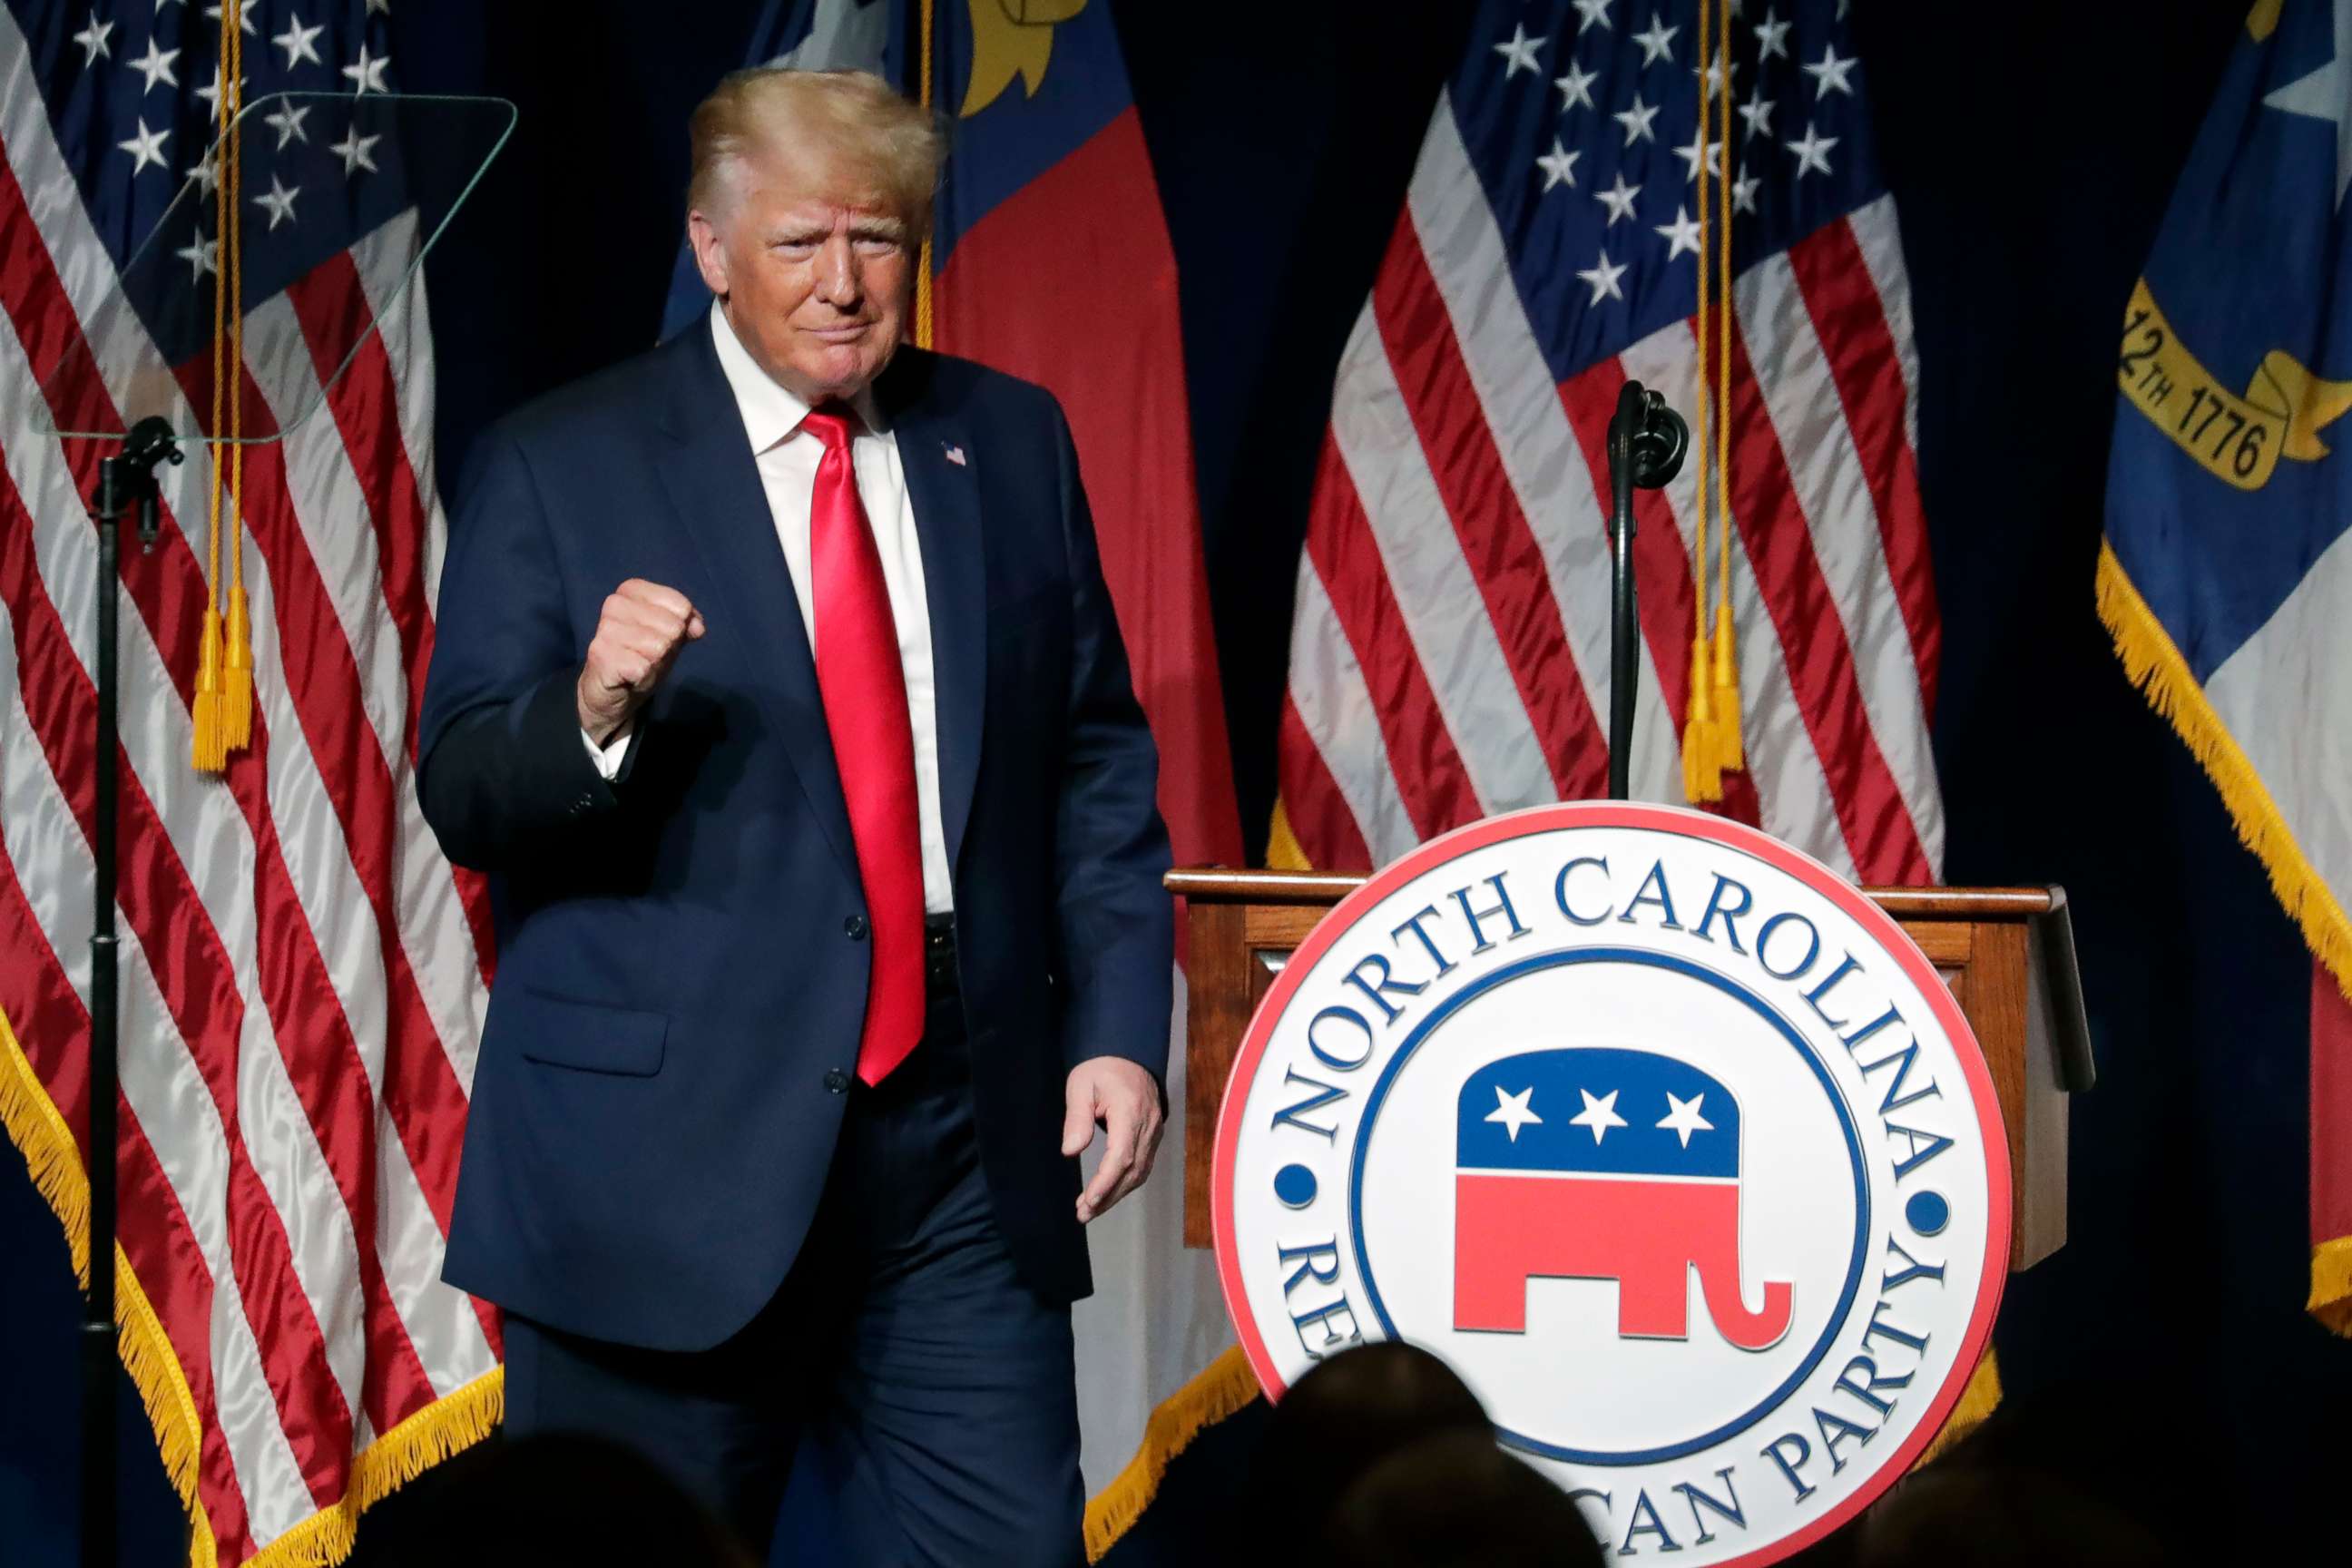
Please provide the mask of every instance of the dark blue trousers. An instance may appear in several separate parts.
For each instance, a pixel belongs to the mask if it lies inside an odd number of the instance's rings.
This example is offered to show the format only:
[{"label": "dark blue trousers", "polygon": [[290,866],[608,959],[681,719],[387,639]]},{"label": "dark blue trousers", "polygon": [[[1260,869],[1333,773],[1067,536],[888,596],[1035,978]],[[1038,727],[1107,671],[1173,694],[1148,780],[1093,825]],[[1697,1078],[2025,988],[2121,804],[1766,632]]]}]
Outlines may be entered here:
[{"label": "dark blue trousers", "polygon": [[924,1041],[877,1089],[856,1082],[817,1224],[790,1277],[759,1319],[709,1352],[667,1352],[614,1345],[507,1319],[507,1431],[583,1431],[619,1440],[648,1455],[764,1552],[774,1538],[774,1563],[1059,1566],[1083,1563],[1081,1488],[1069,1310],[1043,1302],[1021,1283],[997,1228],[973,1138],[971,1074],[950,955],[937,963]]}]

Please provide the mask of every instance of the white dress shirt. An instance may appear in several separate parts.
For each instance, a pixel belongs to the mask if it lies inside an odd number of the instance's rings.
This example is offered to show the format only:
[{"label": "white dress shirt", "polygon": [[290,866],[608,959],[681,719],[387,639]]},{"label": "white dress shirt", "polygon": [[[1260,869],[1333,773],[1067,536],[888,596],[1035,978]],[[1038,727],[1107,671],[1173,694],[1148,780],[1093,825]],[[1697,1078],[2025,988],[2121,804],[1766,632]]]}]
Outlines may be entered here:
[{"label": "white dress shirt", "polygon": [[[852,403],[860,426],[850,445],[857,491],[874,535],[898,639],[909,711],[926,910],[944,914],[953,907],[940,798],[933,653],[919,538],[896,438],[881,419],[869,391]],[[799,620],[814,648],[811,528],[814,486],[824,447],[819,437],[800,428],[810,406],[763,372],[738,339],[716,301],[709,324],[720,365],[740,413],[796,597]],[[583,733],[600,772],[608,779],[616,775],[632,737],[625,728],[600,749]]]}]

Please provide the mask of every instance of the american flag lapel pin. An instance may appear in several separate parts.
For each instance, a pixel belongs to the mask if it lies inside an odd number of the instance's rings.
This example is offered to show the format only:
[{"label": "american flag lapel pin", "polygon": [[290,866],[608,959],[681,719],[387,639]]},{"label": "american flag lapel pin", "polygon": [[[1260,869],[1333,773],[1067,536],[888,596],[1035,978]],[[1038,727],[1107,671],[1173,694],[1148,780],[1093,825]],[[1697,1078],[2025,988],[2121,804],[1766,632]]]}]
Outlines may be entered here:
[{"label": "american flag lapel pin", "polygon": [[959,467],[968,467],[967,455],[961,446],[953,444],[943,444],[945,456],[948,461]]}]

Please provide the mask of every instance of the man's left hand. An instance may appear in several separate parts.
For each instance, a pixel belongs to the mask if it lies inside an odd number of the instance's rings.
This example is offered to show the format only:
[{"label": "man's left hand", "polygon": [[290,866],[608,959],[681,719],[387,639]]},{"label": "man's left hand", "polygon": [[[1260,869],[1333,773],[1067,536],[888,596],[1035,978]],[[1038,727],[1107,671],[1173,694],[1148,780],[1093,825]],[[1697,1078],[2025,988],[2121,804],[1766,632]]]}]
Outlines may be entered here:
[{"label": "man's left hand", "polygon": [[1096,1125],[1105,1128],[1107,1143],[1094,1176],[1076,1201],[1076,1216],[1083,1225],[1098,1216],[1140,1185],[1150,1174],[1164,1125],[1159,1089],[1152,1076],[1139,1064],[1117,1057],[1099,1057],[1081,1062],[1068,1076],[1066,1091],[1066,1116],[1061,1152],[1066,1156],[1078,1155],[1090,1144]]}]

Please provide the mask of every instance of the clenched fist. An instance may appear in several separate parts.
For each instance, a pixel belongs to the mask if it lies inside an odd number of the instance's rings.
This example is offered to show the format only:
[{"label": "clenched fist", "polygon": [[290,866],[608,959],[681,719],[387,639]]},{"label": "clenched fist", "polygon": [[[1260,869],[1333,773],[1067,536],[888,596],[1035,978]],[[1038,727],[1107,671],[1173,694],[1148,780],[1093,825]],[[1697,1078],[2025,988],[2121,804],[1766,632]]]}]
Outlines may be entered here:
[{"label": "clenched fist", "polygon": [[685,642],[701,637],[706,627],[702,617],[682,594],[666,586],[634,578],[622,583],[604,602],[576,688],[579,725],[590,739],[601,747],[637,712],[667,673]]}]

